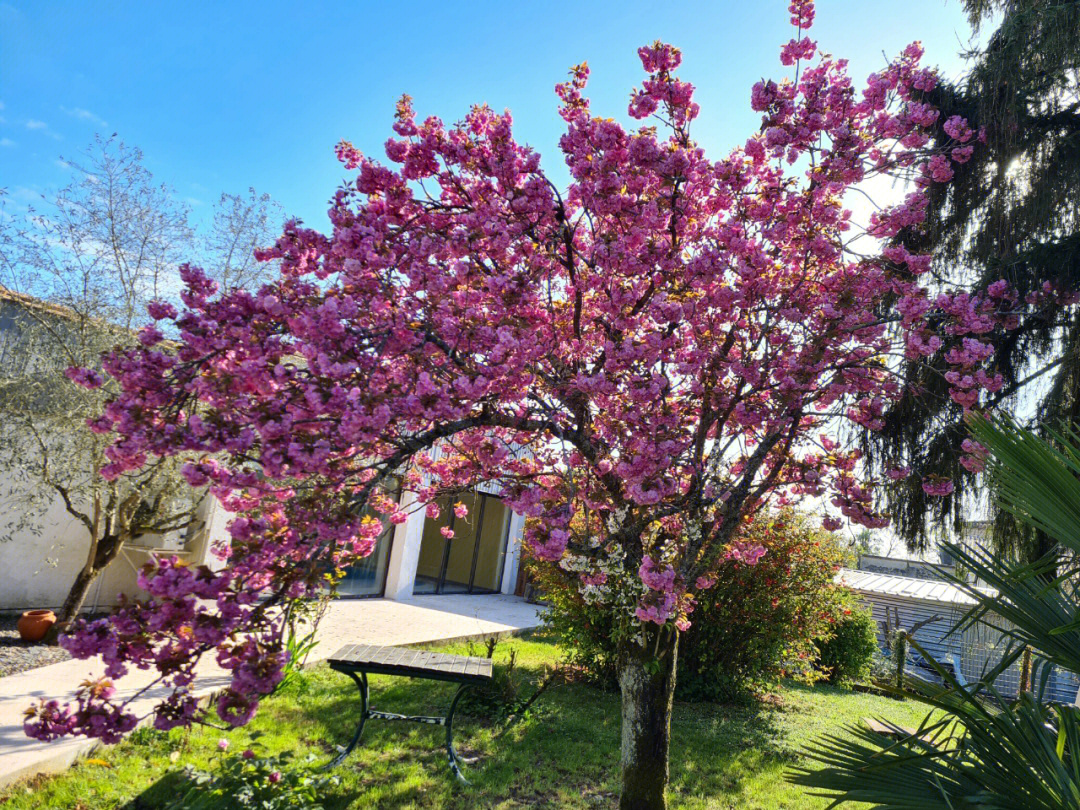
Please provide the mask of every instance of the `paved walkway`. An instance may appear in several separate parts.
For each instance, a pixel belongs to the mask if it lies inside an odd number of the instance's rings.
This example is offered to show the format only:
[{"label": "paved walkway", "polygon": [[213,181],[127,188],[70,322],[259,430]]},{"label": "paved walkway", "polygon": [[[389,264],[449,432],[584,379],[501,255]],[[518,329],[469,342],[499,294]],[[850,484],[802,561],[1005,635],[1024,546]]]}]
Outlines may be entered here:
[{"label": "paved walkway", "polygon": [[[516,597],[500,595],[478,596],[422,596],[410,601],[372,600],[335,600],[319,626],[319,643],[309,658],[309,664],[332,655],[344,643],[409,645],[511,633],[539,625],[539,609]],[[62,770],[94,748],[95,742],[82,739],[44,743],[27,738],[22,729],[22,711],[39,696],[69,701],[82,679],[99,675],[103,669],[97,661],[69,660],[0,679],[0,787],[27,776]],[[228,683],[226,675],[212,660],[202,660],[194,691],[200,694],[210,694]],[[151,674],[135,671],[117,684],[129,694],[152,680]],[[135,704],[137,713],[144,715],[165,690],[146,694]]]}]

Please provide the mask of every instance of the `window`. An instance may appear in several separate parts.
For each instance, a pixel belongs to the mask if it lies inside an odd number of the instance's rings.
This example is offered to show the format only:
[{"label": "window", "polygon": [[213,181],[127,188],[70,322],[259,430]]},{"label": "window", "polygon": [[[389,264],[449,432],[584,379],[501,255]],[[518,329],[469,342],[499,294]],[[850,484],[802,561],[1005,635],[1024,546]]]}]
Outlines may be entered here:
[{"label": "window", "polygon": [[[485,593],[497,592],[500,588],[511,513],[499,497],[478,492],[458,499],[440,501],[441,513],[438,519],[425,519],[414,589],[414,594]],[[452,506],[458,500],[466,504],[469,513],[463,518],[456,518]],[[454,537],[448,540],[440,531],[445,527],[453,528]]]},{"label": "window", "polygon": [[[346,570],[344,576],[338,584],[338,595],[353,597],[381,597],[385,591],[386,578],[395,525],[390,523],[386,516],[380,516],[384,526],[371,554]],[[392,497],[396,500],[400,497],[399,482],[393,485]]]}]

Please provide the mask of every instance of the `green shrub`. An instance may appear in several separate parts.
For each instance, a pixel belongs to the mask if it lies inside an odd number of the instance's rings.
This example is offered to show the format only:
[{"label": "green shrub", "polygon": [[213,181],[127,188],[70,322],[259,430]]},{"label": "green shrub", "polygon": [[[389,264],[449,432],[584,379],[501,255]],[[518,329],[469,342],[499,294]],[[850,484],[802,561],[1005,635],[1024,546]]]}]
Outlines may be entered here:
[{"label": "green shrub", "polygon": [[580,594],[575,576],[550,563],[537,561],[530,557],[527,544],[523,544],[522,549],[529,578],[547,606],[542,618],[545,628],[559,640],[568,670],[579,679],[604,689],[617,689],[617,674],[615,666],[615,626],[610,614],[601,607],[587,603]]},{"label": "green shrub", "polygon": [[834,626],[834,633],[816,642],[819,653],[819,666],[827,675],[829,682],[846,686],[858,681],[864,681],[870,677],[875,657],[879,652],[875,624],[871,611],[857,604],[854,599],[846,600]]},{"label": "green shrub", "polygon": [[[759,520],[747,527],[743,538],[765,546],[767,552],[754,567],[731,561],[720,566],[717,586],[702,593],[694,610],[690,629],[680,636],[676,693],[678,699],[729,701],[772,686],[783,677],[816,679],[817,640],[830,635],[844,594],[832,581],[845,556],[834,535],[811,526],[807,518],[790,511]],[[566,651],[569,665],[590,681],[613,689],[616,683],[614,640],[618,631],[605,608],[586,603],[579,590],[576,575],[549,564],[529,562],[530,575],[550,606],[544,620]]]},{"label": "green shrub", "polygon": [[273,757],[260,756],[252,748],[240,753],[227,753],[228,741],[222,740],[215,768],[208,772],[189,766],[184,769],[185,784],[180,795],[168,806],[169,810],[235,810],[240,807],[255,810],[322,810],[328,788],[338,784],[338,777],[319,772],[313,754],[303,763],[294,763],[292,755],[286,752]]}]

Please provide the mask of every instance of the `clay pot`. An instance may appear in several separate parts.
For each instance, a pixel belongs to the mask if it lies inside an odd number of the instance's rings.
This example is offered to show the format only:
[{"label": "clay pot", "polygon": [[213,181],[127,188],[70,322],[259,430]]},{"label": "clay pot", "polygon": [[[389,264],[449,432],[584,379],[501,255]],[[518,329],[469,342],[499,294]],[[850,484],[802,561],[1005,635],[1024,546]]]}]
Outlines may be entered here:
[{"label": "clay pot", "polygon": [[24,612],[17,622],[16,626],[21,638],[25,641],[34,642],[42,640],[56,621],[56,616],[52,610],[44,609],[40,610],[32,610]]}]

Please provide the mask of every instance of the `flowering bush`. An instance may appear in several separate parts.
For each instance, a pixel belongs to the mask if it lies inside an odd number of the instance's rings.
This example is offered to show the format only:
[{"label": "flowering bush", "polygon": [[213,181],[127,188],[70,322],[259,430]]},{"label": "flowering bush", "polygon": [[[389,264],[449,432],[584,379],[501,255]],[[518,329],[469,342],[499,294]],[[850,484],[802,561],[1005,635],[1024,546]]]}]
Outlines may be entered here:
[{"label": "flowering bush", "polygon": [[832,633],[844,594],[832,581],[844,560],[844,553],[835,535],[816,527],[807,516],[788,510],[771,517],[758,519],[746,526],[745,539],[765,551],[755,567],[731,560],[717,572],[717,586],[702,593],[694,613],[694,622],[681,640],[678,691],[687,699],[730,700],[771,686],[784,676],[813,681],[819,677],[816,642]]},{"label": "flowering bush", "polygon": [[[818,675],[816,642],[833,634],[838,618],[843,616],[843,593],[832,581],[845,556],[834,535],[814,527],[806,517],[788,510],[777,516],[748,523],[738,540],[753,552],[754,564],[732,557],[716,572],[714,585],[700,593],[692,612],[693,622],[680,638],[676,695],[685,700],[732,700],[775,683],[783,675],[813,680]],[[559,637],[570,664],[585,678],[607,687],[614,686],[619,629],[610,621],[611,610],[583,595],[573,574],[552,566],[529,563],[530,573],[549,604],[544,623]]]},{"label": "flowering bush", "polygon": [[313,756],[298,766],[288,752],[271,757],[260,756],[252,747],[239,753],[229,753],[229,740],[219,741],[214,771],[208,772],[189,766],[183,771],[189,786],[168,806],[168,810],[322,810],[328,788],[338,784],[337,776],[322,774],[315,765]]},{"label": "flowering bush", "polygon": [[875,658],[880,652],[877,637],[877,628],[870,610],[862,606],[852,597],[846,597],[841,604],[841,609],[830,634],[816,641],[819,658],[818,664],[831,683],[845,685],[866,680],[871,676]]},{"label": "flowering bush", "polygon": [[586,598],[579,586],[579,580],[576,574],[536,559],[526,546],[522,551],[523,563],[540,599],[547,607],[543,614],[543,626],[559,639],[560,646],[569,670],[576,677],[608,689],[617,687],[617,653],[619,625],[606,605],[596,603]]}]

